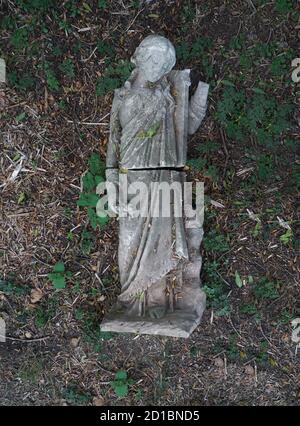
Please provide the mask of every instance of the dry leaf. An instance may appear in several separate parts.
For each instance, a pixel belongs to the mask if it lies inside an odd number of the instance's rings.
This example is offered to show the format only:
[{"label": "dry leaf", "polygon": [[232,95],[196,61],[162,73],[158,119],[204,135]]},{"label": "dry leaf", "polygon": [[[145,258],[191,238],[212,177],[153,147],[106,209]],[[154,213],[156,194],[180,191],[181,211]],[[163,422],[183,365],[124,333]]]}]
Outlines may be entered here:
[{"label": "dry leaf", "polygon": [[93,405],[96,406],[104,406],[105,404],[105,402],[103,398],[101,397],[94,397],[93,400]]},{"label": "dry leaf", "polygon": [[71,339],[70,342],[71,346],[75,348],[77,347],[79,343],[80,337],[75,337]]},{"label": "dry leaf", "polygon": [[255,376],[255,372],[254,368],[250,365],[247,365],[245,368],[245,373],[250,376]]},{"label": "dry leaf", "polygon": [[248,209],[247,208],[247,212],[250,219],[259,223],[261,223],[261,221],[258,216],[258,215]]},{"label": "dry leaf", "polygon": [[42,291],[39,289],[33,289],[31,292],[31,298],[30,300],[32,304],[34,304],[38,302],[42,299],[43,295]]},{"label": "dry leaf", "polygon": [[210,202],[214,207],[220,208],[224,208],[226,207],[222,204],[218,202],[211,199]]},{"label": "dry leaf", "polygon": [[224,360],[222,358],[218,357],[214,360],[215,367],[216,366],[220,368],[223,368],[224,366]]}]

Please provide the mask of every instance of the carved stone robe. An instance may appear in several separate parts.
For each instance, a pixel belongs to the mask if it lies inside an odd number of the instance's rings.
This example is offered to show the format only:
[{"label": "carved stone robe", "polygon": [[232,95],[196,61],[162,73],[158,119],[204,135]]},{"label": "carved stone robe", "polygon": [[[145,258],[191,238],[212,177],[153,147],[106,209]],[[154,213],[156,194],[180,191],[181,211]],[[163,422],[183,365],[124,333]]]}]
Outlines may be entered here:
[{"label": "carved stone robe", "polygon": [[[173,71],[154,87],[134,89],[128,81],[124,87],[115,91],[111,115],[109,144],[107,154],[107,179],[117,184],[121,173],[125,173],[129,184],[136,181],[144,182],[149,189],[152,183],[177,182],[182,185],[185,180],[185,173],[182,169],[185,165],[187,145],[190,77],[188,69],[184,71]],[[161,307],[168,310],[176,309],[176,297],[181,292],[182,280],[181,275],[182,267],[189,259],[185,228],[184,217],[174,217],[174,199],[170,201],[171,217],[152,217],[151,208],[159,208],[160,192],[155,188],[147,193],[148,209],[144,217],[119,217],[119,263],[121,287],[121,293],[118,299],[121,306],[126,308],[129,315],[147,315],[149,307]],[[128,195],[127,201],[130,202],[133,195]]]}]

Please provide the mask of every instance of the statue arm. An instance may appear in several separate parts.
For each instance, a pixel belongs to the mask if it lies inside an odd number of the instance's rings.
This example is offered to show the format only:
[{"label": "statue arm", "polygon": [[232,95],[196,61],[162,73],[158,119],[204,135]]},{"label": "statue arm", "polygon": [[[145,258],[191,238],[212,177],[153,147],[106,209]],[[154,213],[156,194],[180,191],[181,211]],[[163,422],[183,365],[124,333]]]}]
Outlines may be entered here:
[{"label": "statue arm", "polygon": [[191,97],[189,105],[189,134],[192,135],[197,131],[201,124],[205,116],[207,108],[207,100],[209,88],[208,84],[203,82],[199,82],[199,84],[193,96]]}]

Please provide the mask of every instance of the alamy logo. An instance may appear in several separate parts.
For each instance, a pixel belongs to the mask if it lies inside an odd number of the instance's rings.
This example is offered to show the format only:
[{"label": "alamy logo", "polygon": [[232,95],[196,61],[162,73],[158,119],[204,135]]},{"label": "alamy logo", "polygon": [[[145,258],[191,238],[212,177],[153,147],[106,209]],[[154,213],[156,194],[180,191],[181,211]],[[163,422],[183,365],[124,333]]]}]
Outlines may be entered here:
[{"label": "alamy logo", "polygon": [[295,58],[292,62],[292,67],[295,68],[292,73],[292,78],[293,82],[298,83],[300,82],[300,58]]},{"label": "alamy logo", "polygon": [[6,324],[4,320],[0,316],[0,343],[5,343],[6,341]]},{"label": "alamy logo", "polygon": [[[98,217],[143,217],[145,218],[149,216],[153,218],[161,217],[166,218],[174,217],[177,218],[184,216],[187,220],[186,227],[193,226],[194,220],[202,226],[204,218],[204,186],[203,182],[176,182],[156,181],[146,184],[140,181],[134,181],[129,183],[126,174],[120,174],[118,184],[108,181],[99,183],[96,191],[98,195],[101,195],[96,207]],[[107,191],[107,195],[102,195]]]}]

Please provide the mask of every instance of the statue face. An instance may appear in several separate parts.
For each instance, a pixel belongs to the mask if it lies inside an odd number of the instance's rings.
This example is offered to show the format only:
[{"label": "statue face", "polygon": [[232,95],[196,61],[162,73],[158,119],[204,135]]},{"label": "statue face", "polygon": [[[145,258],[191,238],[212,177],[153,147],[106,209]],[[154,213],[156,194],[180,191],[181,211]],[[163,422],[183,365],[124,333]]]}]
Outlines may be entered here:
[{"label": "statue face", "polygon": [[150,56],[140,63],[138,65],[139,70],[144,76],[147,81],[154,83],[158,81],[166,74],[170,72],[173,67],[166,59],[166,57],[163,52],[157,51],[155,53],[150,54]]},{"label": "statue face", "polygon": [[143,40],[133,56],[132,61],[137,67],[139,71],[146,80],[152,83],[159,81],[162,77],[170,72],[175,65],[176,59],[175,49],[169,40],[164,37],[156,35],[152,35]]}]

